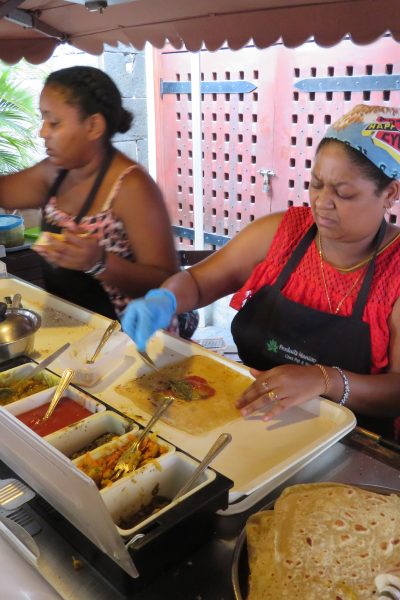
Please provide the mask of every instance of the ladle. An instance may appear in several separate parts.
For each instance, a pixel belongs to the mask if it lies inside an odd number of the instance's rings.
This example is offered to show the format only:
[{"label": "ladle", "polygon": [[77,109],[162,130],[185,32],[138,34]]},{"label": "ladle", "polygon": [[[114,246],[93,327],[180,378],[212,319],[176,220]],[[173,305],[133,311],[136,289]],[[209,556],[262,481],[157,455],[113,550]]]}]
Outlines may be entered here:
[{"label": "ladle", "polygon": [[24,382],[38,375],[41,371],[45,369],[69,347],[70,343],[68,342],[47,357],[42,361],[35,366],[30,372],[19,379],[12,385],[8,387],[0,387],[0,401],[8,397],[12,394],[17,392],[17,391]]},{"label": "ladle", "polygon": [[193,485],[214,459],[225,447],[225,446],[231,442],[232,438],[231,434],[227,433],[222,433],[217,439],[206,454],[188,480],[175,495],[171,502],[176,501],[176,500],[188,492],[189,492]]}]

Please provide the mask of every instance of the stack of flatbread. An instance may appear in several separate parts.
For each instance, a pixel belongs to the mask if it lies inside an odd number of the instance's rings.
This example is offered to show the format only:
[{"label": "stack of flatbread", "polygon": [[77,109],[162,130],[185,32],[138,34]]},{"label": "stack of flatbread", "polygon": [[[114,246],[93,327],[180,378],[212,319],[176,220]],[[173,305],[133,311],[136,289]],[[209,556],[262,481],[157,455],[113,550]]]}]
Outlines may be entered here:
[{"label": "stack of flatbread", "polygon": [[248,521],[246,528],[250,570],[249,593],[248,600],[285,600],[291,598],[310,600],[370,600],[378,597],[375,581],[376,575],[400,569],[400,497],[394,494],[385,495],[350,486],[331,483],[297,485],[287,488],[276,502],[273,511],[266,511],[255,514]]}]

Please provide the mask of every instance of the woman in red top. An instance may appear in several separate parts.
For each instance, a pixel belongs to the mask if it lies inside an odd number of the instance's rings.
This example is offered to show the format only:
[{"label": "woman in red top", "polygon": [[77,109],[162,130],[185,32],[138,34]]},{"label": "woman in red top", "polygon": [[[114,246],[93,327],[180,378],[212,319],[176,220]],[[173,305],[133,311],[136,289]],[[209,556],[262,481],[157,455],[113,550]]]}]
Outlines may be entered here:
[{"label": "woman in red top", "polygon": [[243,362],[254,369],[255,381],[236,403],[243,415],[265,410],[265,420],[275,417],[285,410],[321,394],[354,410],[362,424],[388,435],[393,419],[400,414],[400,264],[400,228],[385,221],[385,214],[400,195],[400,110],[359,105],[329,129],[317,150],[310,186],[310,209],[301,207],[264,217],[248,226],[220,251],[191,269],[169,278],[159,290],[153,290],[143,299],[130,303],[122,319],[124,330],[142,347],[157,328],[166,326],[174,312],[206,305],[225,295],[239,290],[233,297],[232,306],[239,310],[232,324],[232,332]]}]

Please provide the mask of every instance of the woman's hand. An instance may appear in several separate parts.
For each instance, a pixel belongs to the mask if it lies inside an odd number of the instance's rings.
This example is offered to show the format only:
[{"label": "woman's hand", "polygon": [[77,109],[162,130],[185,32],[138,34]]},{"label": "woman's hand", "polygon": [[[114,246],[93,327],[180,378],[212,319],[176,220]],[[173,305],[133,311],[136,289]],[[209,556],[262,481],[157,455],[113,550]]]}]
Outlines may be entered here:
[{"label": "woman's hand", "polygon": [[176,311],[176,299],[174,294],[168,289],[162,288],[149,291],[144,298],[131,301],[127,306],[121,317],[121,321],[123,330],[135,343],[139,351],[145,351],[148,340],[158,329],[168,327]]},{"label": "woman's hand", "polygon": [[55,238],[50,238],[51,242],[43,246],[38,246],[34,249],[49,262],[59,267],[80,271],[85,271],[93,267],[102,258],[102,249],[99,243],[99,237],[95,234],[88,234],[87,232],[81,231],[77,228],[75,231],[63,230],[63,239]]},{"label": "woman's hand", "polygon": [[266,371],[258,371],[251,368],[251,373],[256,379],[237,401],[236,405],[241,411],[242,416],[246,416],[254,412],[265,411],[263,422],[274,418],[293,406],[301,404],[325,392],[325,382],[320,369],[315,366],[282,365]]}]

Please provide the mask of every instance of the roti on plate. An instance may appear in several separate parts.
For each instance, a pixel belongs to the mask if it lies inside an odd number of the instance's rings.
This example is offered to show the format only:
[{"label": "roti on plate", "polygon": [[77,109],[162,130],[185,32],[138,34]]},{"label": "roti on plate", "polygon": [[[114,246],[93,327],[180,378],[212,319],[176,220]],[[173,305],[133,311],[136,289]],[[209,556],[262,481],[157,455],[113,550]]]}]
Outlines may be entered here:
[{"label": "roti on plate", "polygon": [[[351,486],[331,483],[297,485],[287,488],[276,502],[272,517],[270,511],[260,513],[249,520],[250,534],[248,532],[250,577],[250,589],[248,600],[283,600],[287,598],[303,598],[309,600],[370,600],[376,596],[375,577],[380,573],[385,573],[400,567],[400,496],[395,494],[385,495]],[[258,524],[259,534],[254,534],[254,523]]]}]

